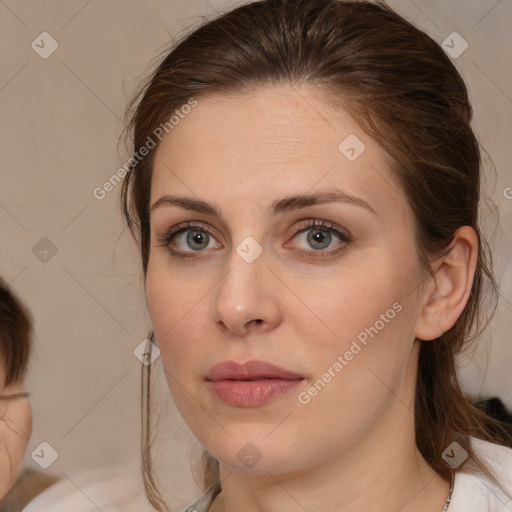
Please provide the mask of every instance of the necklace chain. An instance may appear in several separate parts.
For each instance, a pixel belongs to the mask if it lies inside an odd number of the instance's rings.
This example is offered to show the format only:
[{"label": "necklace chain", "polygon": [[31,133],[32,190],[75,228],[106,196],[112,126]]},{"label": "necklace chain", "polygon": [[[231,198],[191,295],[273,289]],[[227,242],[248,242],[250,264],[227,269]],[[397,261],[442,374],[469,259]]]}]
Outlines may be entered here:
[{"label": "necklace chain", "polygon": [[448,509],[451,499],[454,483],[454,475],[452,472],[451,479],[451,484],[448,496],[446,500],[443,508],[441,512],[446,512]]}]

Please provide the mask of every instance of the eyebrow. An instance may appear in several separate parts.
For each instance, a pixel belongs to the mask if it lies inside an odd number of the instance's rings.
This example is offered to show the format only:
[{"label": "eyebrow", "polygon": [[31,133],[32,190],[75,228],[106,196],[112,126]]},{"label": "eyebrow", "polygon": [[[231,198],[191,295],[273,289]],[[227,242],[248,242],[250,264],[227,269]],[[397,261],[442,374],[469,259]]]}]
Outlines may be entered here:
[{"label": "eyebrow", "polygon": [[[315,193],[287,196],[281,199],[273,201],[268,208],[268,213],[274,215],[301,209],[313,205],[336,202],[341,203],[350,204],[364,208],[376,215],[378,215],[376,211],[365,201],[358,197],[350,195],[338,189],[329,189]],[[152,212],[158,208],[164,206],[173,206],[188,210],[193,210],[201,213],[213,215],[221,218],[222,214],[221,209],[215,205],[199,199],[183,196],[178,196],[164,195],[153,203],[150,210]]]}]

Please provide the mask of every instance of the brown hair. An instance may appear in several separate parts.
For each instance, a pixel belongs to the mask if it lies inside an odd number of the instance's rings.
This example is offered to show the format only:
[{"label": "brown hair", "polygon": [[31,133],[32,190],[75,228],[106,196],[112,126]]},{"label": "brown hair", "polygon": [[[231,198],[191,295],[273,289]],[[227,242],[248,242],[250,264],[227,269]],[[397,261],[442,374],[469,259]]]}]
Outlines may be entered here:
[{"label": "brown hair", "polygon": [[[469,301],[453,328],[434,341],[421,343],[415,401],[416,443],[423,457],[447,481],[455,471],[444,462],[441,454],[455,439],[490,479],[497,481],[472,450],[469,435],[503,445],[509,442],[503,429],[477,408],[465,397],[458,383],[455,358],[479,336],[495,310],[497,291],[489,248],[479,229],[481,162],[480,148],[470,125],[472,110],[465,84],[458,71],[438,43],[395,12],[384,2],[328,0],[266,0],[245,4],[204,23],[174,46],[139,90],[127,110],[128,126],[134,149],[143,147],[156,128],[165,124],[173,113],[190,99],[212,94],[241,94],[261,86],[306,84],[317,88],[327,100],[348,110],[366,133],[375,139],[392,157],[394,173],[409,201],[415,216],[415,239],[419,258],[426,272],[430,269],[429,262],[447,250],[457,228],[470,225],[476,232],[479,242],[478,262]],[[132,158],[131,168],[122,185],[121,206],[127,225],[139,244],[144,276],[147,270],[150,242],[150,191],[154,150],[144,157]],[[164,504],[157,492],[152,470],[149,439],[144,445],[144,474],[149,498],[159,511]],[[219,479],[218,462],[204,451],[204,489]],[[490,309],[483,309],[484,291],[492,302]],[[147,408],[145,427],[149,428],[149,413]],[[149,388],[146,388],[146,404],[149,404]]]},{"label": "brown hair", "polygon": [[32,321],[31,316],[28,310],[16,295],[12,292],[4,281],[0,278],[0,360],[5,366],[6,376],[3,385],[7,386],[14,384],[23,380],[27,370],[28,362],[32,344]]}]

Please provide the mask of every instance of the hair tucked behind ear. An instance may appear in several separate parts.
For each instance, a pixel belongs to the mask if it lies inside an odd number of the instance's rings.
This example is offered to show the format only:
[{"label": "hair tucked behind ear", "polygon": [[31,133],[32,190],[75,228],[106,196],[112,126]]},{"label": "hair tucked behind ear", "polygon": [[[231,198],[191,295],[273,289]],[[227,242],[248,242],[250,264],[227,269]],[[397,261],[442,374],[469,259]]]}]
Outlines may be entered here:
[{"label": "hair tucked behind ear", "polygon": [[[423,342],[419,357],[415,405],[416,441],[421,454],[438,473],[448,479],[453,471],[441,458],[442,451],[455,439],[492,480],[492,475],[472,450],[469,436],[506,444],[505,434],[498,434],[499,426],[472,405],[459,388],[455,358],[476,339],[492,314],[493,307],[486,313],[482,308],[482,297],[486,289],[491,299],[496,299],[496,283],[492,274],[490,253],[479,228],[481,161],[479,145],[471,128],[472,110],[464,81],[439,44],[396,13],[383,2],[328,0],[268,0],[248,3],[203,24],[182,40],[172,49],[136,95],[127,112],[134,153],[131,170],[123,182],[121,204],[128,227],[139,243],[144,276],[147,270],[150,238],[149,205],[154,150],[142,157],[138,152],[158,127],[169,123],[169,118],[192,98],[196,101],[209,94],[243,93],[252,89],[280,84],[313,86],[327,103],[346,109],[359,122],[362,129],[382,146],[391,157],[392,169],[412,208],[415,218],[415,238],[418,255],[426,272],[430,261],[448,248],[457,229],[463,225],[475,229],[480,245],[476,274],[468,303],[453,328],[434,341]],[[207,456],[205,467],[205,488],[219,479],[218,463]],[[149,463],[145,467],[148,493],[156,507],[159,503]],[[150,439],[145,436],[144,457],[149,461]]]}]

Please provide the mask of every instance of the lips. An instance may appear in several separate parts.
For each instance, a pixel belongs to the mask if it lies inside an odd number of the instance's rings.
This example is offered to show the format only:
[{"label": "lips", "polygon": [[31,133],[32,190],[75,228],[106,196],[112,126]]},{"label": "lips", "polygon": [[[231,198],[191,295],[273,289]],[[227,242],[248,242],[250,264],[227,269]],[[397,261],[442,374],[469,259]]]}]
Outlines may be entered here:
[{"label": "lips", "polygon": [[302,375],[263,361],[253,360],[241,365],[233,361],[228,361],[217,364],[210,370],[206,378],[216,396],[228,405],[242,407],[255,407],[271,401],[277,397],[289,392],[301,384],[305,380]]},{"label": "lips", "polygon": [[226,361],[218,364],[211,368],[207,376],[207,380],[213,381],[226,380],[249,381],[268,379],[295,380],[303,379],[304,376],[275,365],[264,361],[252,360],[243,364],[239,364],[233,361]]}]

